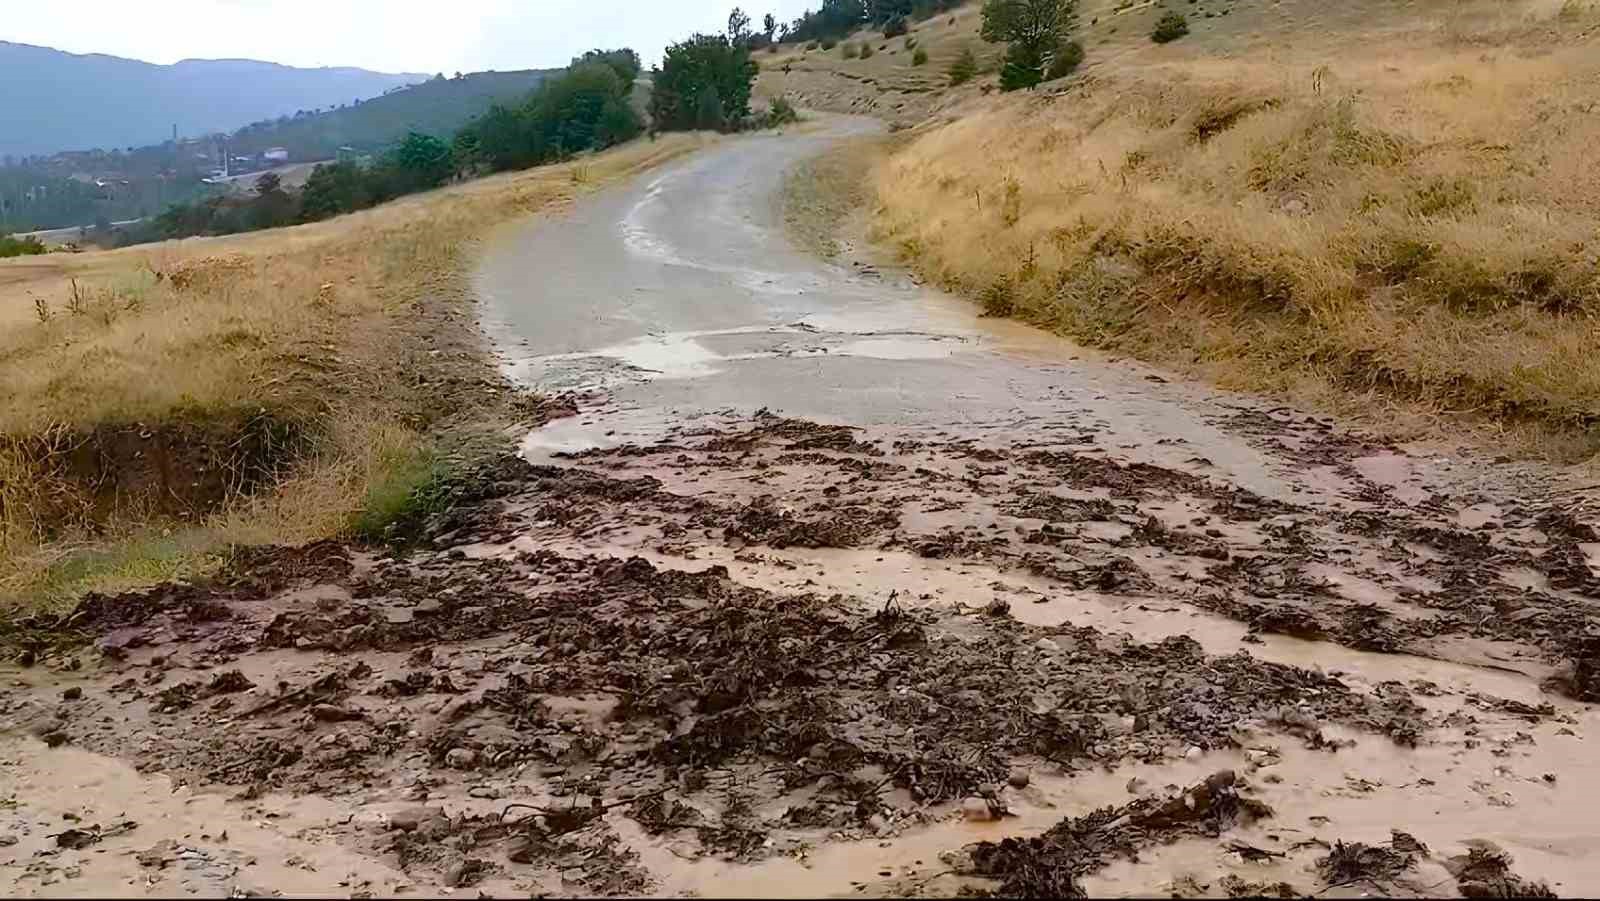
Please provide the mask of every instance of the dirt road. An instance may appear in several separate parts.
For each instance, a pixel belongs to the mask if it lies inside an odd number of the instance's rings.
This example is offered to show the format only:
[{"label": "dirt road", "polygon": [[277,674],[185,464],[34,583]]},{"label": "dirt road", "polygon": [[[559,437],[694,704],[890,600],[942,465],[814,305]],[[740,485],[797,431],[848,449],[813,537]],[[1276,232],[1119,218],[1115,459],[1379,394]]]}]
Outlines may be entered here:
[{"label": "dirt road", "polygon": [[873,123],[831,118],[798,134],[733,139],[630,186],[593,196],[561,220],[507,230],[488,246],[477,284],[509,370],[527,385],[571,395],[577,413],[551,421],[429,532],[427,547],[394,557],[332,544],[252,555],[215,582],[87,603],[67,625],[95,645],[7,674],[0,712],[19,728],[1,746],[0,867],[21,894],[480,891],[491,894],[906,895],[986,888],[1011,894],[1366,895],[1600,890],[1592,699],[1599,697],[1594,527],[1562,473],[1431,449],[1389,447],[1307,414],[1176,382],[1012,325],[990,322],[863,256],[822,264],[789,244],[775,193],[788,166]]}]

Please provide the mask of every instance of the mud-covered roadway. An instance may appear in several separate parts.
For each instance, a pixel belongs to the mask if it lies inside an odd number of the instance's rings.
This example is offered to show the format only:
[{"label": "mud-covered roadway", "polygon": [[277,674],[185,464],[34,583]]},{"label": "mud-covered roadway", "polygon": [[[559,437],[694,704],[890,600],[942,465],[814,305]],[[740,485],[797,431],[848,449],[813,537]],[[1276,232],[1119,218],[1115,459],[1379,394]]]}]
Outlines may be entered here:
[{"label": "mud-covered roadway", "polygon": [[542,391],[568,391],[573,411],[528,436],[522,456],[489,465],[411,550],[385,552],[333,543],[243,552],[217,579],[130,596],[90,598],[69,618],[32,623],[34,647],[0,685],[0,878],[18,894],[920,895],[983,891],[1014,895],[1324,896],[1593,894],[1600,889],[1600,756],[1587,743],[1600,693],[1595,516],[1563,474],[1462,452],[1384,446],[1315,416],[1197,388],[1018,329],[987,323],[866,259],[820,264],[787,244],[773,197],[782,171],[864,122],[828,119],[799,134],[739,139],[578,207],[563,221],[509,231],[489,252],[480,278],[488,320],[516,376]]}]

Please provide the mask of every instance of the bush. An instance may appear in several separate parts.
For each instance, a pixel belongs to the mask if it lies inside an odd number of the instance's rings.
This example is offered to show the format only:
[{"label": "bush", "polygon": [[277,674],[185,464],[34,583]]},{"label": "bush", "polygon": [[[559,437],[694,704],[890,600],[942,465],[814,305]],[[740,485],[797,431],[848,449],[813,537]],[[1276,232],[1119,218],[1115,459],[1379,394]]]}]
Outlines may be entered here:
[{"label": "bush", "polygon": [[952,86],[957,86],[968,82],[976,75],[977,67],[977,62],[974,52],[969,48],[965,48],[952,64],[948,72]]},{"label": "bush", "polygon": [[861,59],[867,59],[873,56],[875,53],[873,46],[869,43],[862,43],[859,54]]},{"label": "bush", "polygon": [[926,51],[919,48],[913,53],[912,62],[912,66],[921,66],[927,63],[928,59],[928,55]]},{"label": "bush", "polygon": [[1158,22],[1151,34],[1152,41],[1163,44],[1176,40],[1188,34],[1189,30],[1187,19],[1183,14],[1176,12],[1167,12]]},{"label": "bush", "polygon": [[790,101],[785,97],[780,96],[774,100],[760,123],[761,127],[771,128],[800,121],[798,113]]},{"label": "bush", "polygon": [[1046,76],[1047,81],[1064,77],[1077,69],[1084,59],[1085,51],[1081,44],[1075,41],[1070,41],[1061,47],[1054,56],[1048,69]]},{"label": "bush", "polygon": [[906,35],[909,29],[905,18],[897,16],[888,20],[883,27],[883,34],[885,38],[891,38]]},{"label": "bush", "polygon": [[829,38],[821,41],[820,48],[823,51],[830,51],[839,45],[836,40]]},{"label": "bush", "polygon": [[842,47],[841,51],[843,58],[848,59],[856,58],[857,54],[857,47],[852,43],[846,42]]},{"label": "bush", "polygon": [[819,45],[817,41],[811,41],[806,44],[804,48],[807,51],[814,51],[818,49]]},{"label": "bush", "polygon": [[11,236],[0,236],[0,258],[45,254],[46,250],[45,246],[35,237],[16,238]]}]

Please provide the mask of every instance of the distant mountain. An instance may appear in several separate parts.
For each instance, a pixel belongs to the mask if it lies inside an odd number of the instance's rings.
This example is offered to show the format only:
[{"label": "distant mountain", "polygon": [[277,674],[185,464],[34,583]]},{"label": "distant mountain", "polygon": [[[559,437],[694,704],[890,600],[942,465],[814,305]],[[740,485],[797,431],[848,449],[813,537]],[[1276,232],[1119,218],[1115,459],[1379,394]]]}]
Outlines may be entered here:
[{"label": "distant mountain", "polygon": [[46,154],[61,151],[148,145],[169,139],[174,123],[183,135],[234,130],[245,123],[375,97],[390,89],[426,80],[421,74],[383,74],[355,68],[303,69],[250,60],[183,60],[169,67],[105,55],[77,55],[43,47],[0,41],[0,84],[6,85],[6,99],[0,103],[0,155]]},{"label": "distant mountain", "polygon": [[255,122],[236,131],[229,141],[229,153],[250,156],[275,146],[286,149],[292,162],[331,159],[343,145],[366,151],[377,150],[398,140],[411,130],[449,139],[465,122],[487,110],[492,104],[519,105],[547,77],[559,70],[523,70],[507,72],[480,72],[447,79],[434,79],[355,104],[305,116]]}]

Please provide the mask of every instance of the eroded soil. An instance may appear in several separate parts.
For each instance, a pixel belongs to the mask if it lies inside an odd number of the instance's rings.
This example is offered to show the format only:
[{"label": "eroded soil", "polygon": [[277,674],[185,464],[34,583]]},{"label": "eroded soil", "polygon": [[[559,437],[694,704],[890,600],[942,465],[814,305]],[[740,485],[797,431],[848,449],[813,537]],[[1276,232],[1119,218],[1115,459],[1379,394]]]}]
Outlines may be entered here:
[{"label": "eroded soil", "polygon": [[661,441],[500,464],[480,476],[481,496],[430,522],[423,547],[385,554],[332,543],[246,553],[214,581],[86,602],[64,619],[26,623],[31,666],[7,674],[0,711],[12,728],[0,792],[0,865],[19,894],[323,893],[670,894],[1172,893],[1202,895],[1580,893],[1600,884],[1586,735],[1597,685],[1592,528],[1576,506],[1381,488],[1391,451],[1311,421],[1255,414],[1223,426],[1344,487],[1303,500],[1265,497],[1213,477],[1199,457],[1180,469],[1124,460],[1088,430],[1025,444],[820,424],[764,413],[691,417],[665,427]]}]

